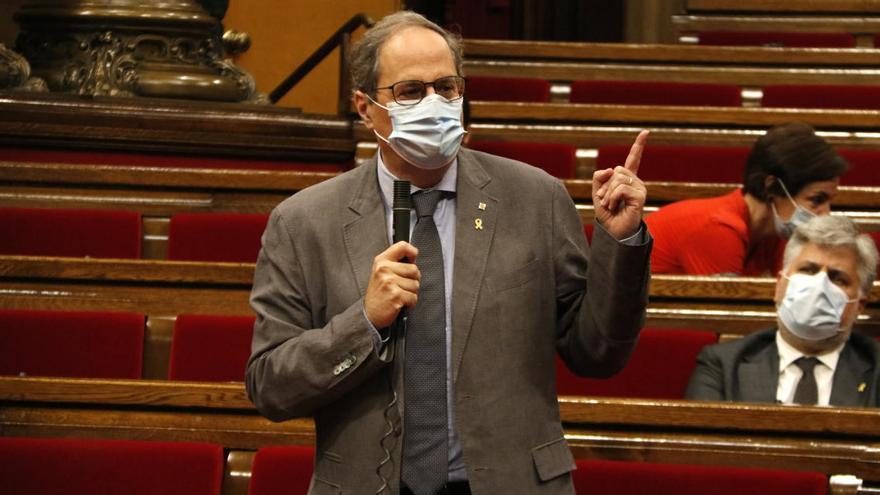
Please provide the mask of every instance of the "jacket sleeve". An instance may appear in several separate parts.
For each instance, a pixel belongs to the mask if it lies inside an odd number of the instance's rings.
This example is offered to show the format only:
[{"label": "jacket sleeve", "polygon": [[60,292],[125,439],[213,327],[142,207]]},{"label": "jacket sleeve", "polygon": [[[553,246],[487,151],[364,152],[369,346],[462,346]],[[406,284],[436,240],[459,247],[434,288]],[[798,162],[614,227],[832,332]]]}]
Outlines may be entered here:
[{"label": "jacket sleeve", "polygon": [[552,247],[555,254],[557,316],[556,341],[557,351],[572,371],[582,376],[605,377],[612,375],[624,367],[637,341],[639,332],[645,320],[650,274],[650,254],[652,241],[646,231],[647,242],[639,245],[626,245],[617,241],[600,226],[595,227],[591,259],[580,218],[569,195],[558,182],[553,194]]},{"label": "jacket sleeve", "polygon": [[703,348],[697,357],[695,369],[690,378],[685,394],[685,399],[712,401],[722,401],[727,399],[724,393],[724,383],[722,363],[720,357],[714,350],[714,346],[708,346]]},{"label": "jacket sleeve", "polygon": [[256,266],[250,302],[256,316],[251,354],[246,371],[246,387],[249,396],[261,414],[276,422],[300,416],[310,416],[317,409],[335,400],[359,385],[388,361],[387,355],[377,353],[373,332],[363,312],[363,300],[359,299],[344,311],[331,317],[322,326],[321,317],[313,307],[322,304],[313,300],[315,290],[310,291],[300,247],[292,240],[297,237],[290,226],[298,223],[286,221],[277,208],[271,216],[262,240],[263,244]]}]

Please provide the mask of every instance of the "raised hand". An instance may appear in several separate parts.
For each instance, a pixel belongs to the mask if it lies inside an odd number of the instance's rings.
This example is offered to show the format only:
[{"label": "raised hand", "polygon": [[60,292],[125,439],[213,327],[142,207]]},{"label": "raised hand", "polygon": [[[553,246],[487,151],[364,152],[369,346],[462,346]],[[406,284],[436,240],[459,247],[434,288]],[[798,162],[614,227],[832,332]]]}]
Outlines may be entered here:
[{"label": "raised hand", "polygon": [[648,130],[643,130],[638,135],[631,149],[624,165],[597,171],[593,173],[592,194],[596,221],[618,240],[624,239],[636,233],[639,227],[647,194],[646,187],[637,175],[643,150],[649,134]]},{"label": "raised hand", "polygon": [[372,269],[364,301],[364,309],[367,317],[376,329],[387,328],[395,319],[402,308],[415,306],[419,287],[420,271],[414,263],[400,262],[404,258],[414,262],[419,250],[407,242],[401,241],[394,244],[374,258]]}]

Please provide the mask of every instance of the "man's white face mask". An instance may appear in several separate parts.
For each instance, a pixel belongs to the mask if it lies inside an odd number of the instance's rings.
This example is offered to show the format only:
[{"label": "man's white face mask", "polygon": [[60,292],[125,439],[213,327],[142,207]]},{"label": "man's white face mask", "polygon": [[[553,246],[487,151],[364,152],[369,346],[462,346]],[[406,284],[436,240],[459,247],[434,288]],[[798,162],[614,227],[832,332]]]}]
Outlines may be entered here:
[{"label": "man's white face mask", "polygon": [[462,106],[462,98],[449,100],[436,93],[427,96],[417,105],[402,105],[392,102],[384,106],[367,96],[376,105],[388,111],[392,124],[392,131],[388,138],[383,137],[374,129],[376,136],[390,145],[392,149],[406,161],[417,167],[428,170],[438,169],[450,163],[458,153],[464,136],[466,132],[461,124]]},{"label": "man's white face mask", "polygon": [[797,274],[786,276],[789,282],[784,296],[777,309],[778,315],[785,327],[795,335],[805,340],[818,341],[833,337],[843,330],[841,326],[841,319],[847,304],[858,301],[858,299],[849,300],[847,294],[840,288],[832,283],[824,271],[823,271],[813,275]]}]

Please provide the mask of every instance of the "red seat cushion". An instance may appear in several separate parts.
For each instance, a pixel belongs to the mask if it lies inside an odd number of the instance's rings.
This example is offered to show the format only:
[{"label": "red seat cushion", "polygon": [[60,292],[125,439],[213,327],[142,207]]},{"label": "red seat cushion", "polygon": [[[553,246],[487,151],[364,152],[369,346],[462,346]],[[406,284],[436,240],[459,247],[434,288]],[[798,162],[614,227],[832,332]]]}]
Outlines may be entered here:
[{"label": "red seat cushion", "polygon": [[172,216],[169,229],[168,248],[168,260],[232,262],[255,262],[260,251],[262,234],[268,221],[268,215],[260,214],[213,213],[196,213],[192,214],[179,214]]},{"label": "red seat cushion", "polygon": [[169,379],[174,380],[203,381],[243,381],[247,362],[250,354],[254,322],[254,317],[244,316],[179,315],[176,319],[172,341],[169,369]]},{"label": "red seat cushion", "polygon": [[840,178],[841,185],[856,186],[880,186],[880,150],[856,149],[838,149],[839,154],[849,162],[850,166],[849,170]]},{"label": "red seat cushion", "polygon": [[275,495],[279,494],[294,495],[307,495],[308,489],[313,471],[314,457],[314,449],[309,446],[284,446],[280,447],[266,447],[259,449],[254,457],[248,495]]},{"label": "red seat cushion", "polygon": [[717,333],[686,329],[656,328],[644,328],[641,332],[638,344],[630,360],[623,371],[608,379],[595,379],[583,378],[573,375],[557,357],[557,390],[559,395],[579,395],[639,398],[682,399],[688,382],[696,363],[696,356],[704,346],[717,342]]},{"label": "red seat cushion", "polygon": [[595,228],[594,224],[590,223],[586,224],[584,224],[584,230],[588,243],[592,244],[592,240]]},{"label": "red seat cushion", "polygon": [[694,494],[733,495],[764,493],[778,495],[826,495],[828,482],[826,474],[804,471],[791,471],[721,466],[683,465],[579,459],[577,463],[577,470],[572,473],[576,492],[594,495],[671,495]]},{"label": "red seat cushion", "polygon": [[0,161],[47,163],[61,163],[91,165],[131,166],[173,168],[243,169],[264,170],[292,170],[322,172],[341,172],[352,168],[353,161],[335,163],[245,159],[209,157],[198,157],[133,153],[38,149],[7,147],[0,147]]},{"label": "red seat cushion", "polygon": [[483,76],[473,76],[467,78],[465,92],[469,100],[481,100],[527,102],[550,102],[550,83],[544,79]]},{"label": "red seat cushion", "polygon": [[855,47],[856,43],[854,36],[848,33],[818,33],[796,32],[757,32],[735,31],[708,31],[698,33],[698,43],[704,45],[762,46],[797,47],[806,47],[849,48]]},{"label": "red seat cushion", "polygon": [[[655,145],[645,147],[638,175],[644,180],[659,181],[742,183],[745,164],[751,149],[747,147],[674,146],[670,145]],[[596,165],[597,170],[608,168],[624,164],[630,149],[630,145],[608,145],[599,147]]]},{"label": "red seat cushion", "polygon": [[136,379],[141,378],[144,335],[144,315],[132,313],[33,311],[19,310],[0,310],[0,374],[68,377]]},{"label": "red seat cushion", "polygon": [[223,447],[204,443],[110,440],[42,439],[0,437],[0,483],[3,493],[17,494],[65,495],[123,494],[130,495],[220,495],[223,475]]},{"label": "red seat cushion", "polygon": [[875,110],[880,109],[880,86],[840,85],[769,85],[763,88],[761,107],[795,108],[850,109],[866,109]]},{"label": "red seat cushion", "polygon": [[562,143],[503,141],[478,141],[470,144],[470,148],[492,154],[509,158],[527,163],[542,169],[554,176],[560,178],[576,178],[576,149],[573,145]]},{"label": "red seat cushion", "polygon": [[138,212],[107,210],[32,208],[0,208],[0,254],[13,255],[85,257],[108,258],[139,258],[141,251],[141,216]]},{"label": "red seat cushion", "polygon": [[721,84],[641,81],[574,81],[571,85],[570,102],[575,103],[606,104],[718,106],[742,106],[740,86]]}]

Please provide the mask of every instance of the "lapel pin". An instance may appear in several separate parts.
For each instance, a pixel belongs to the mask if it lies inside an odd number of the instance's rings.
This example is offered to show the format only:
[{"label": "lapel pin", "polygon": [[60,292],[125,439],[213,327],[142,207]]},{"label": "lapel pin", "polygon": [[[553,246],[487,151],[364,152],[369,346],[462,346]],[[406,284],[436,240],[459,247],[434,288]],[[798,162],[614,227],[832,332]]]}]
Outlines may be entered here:
[{"label": "lapel pin", "polygon": [[481,201],[478,205],[478,209],[482,211],[486,210],[486,203],[482,202]]},{"label": "lapel pin", "polygon": [[483,230],[483,223],[481,218],[476,218],[474,223],[476,231],[477,230]]},{"label": "lapel pin", "polygon": [[863,382],[859,384],[858,388],[858,392],[860,392],[860,393],[865,391],[867,387],[866,388],[866,383]]}]

